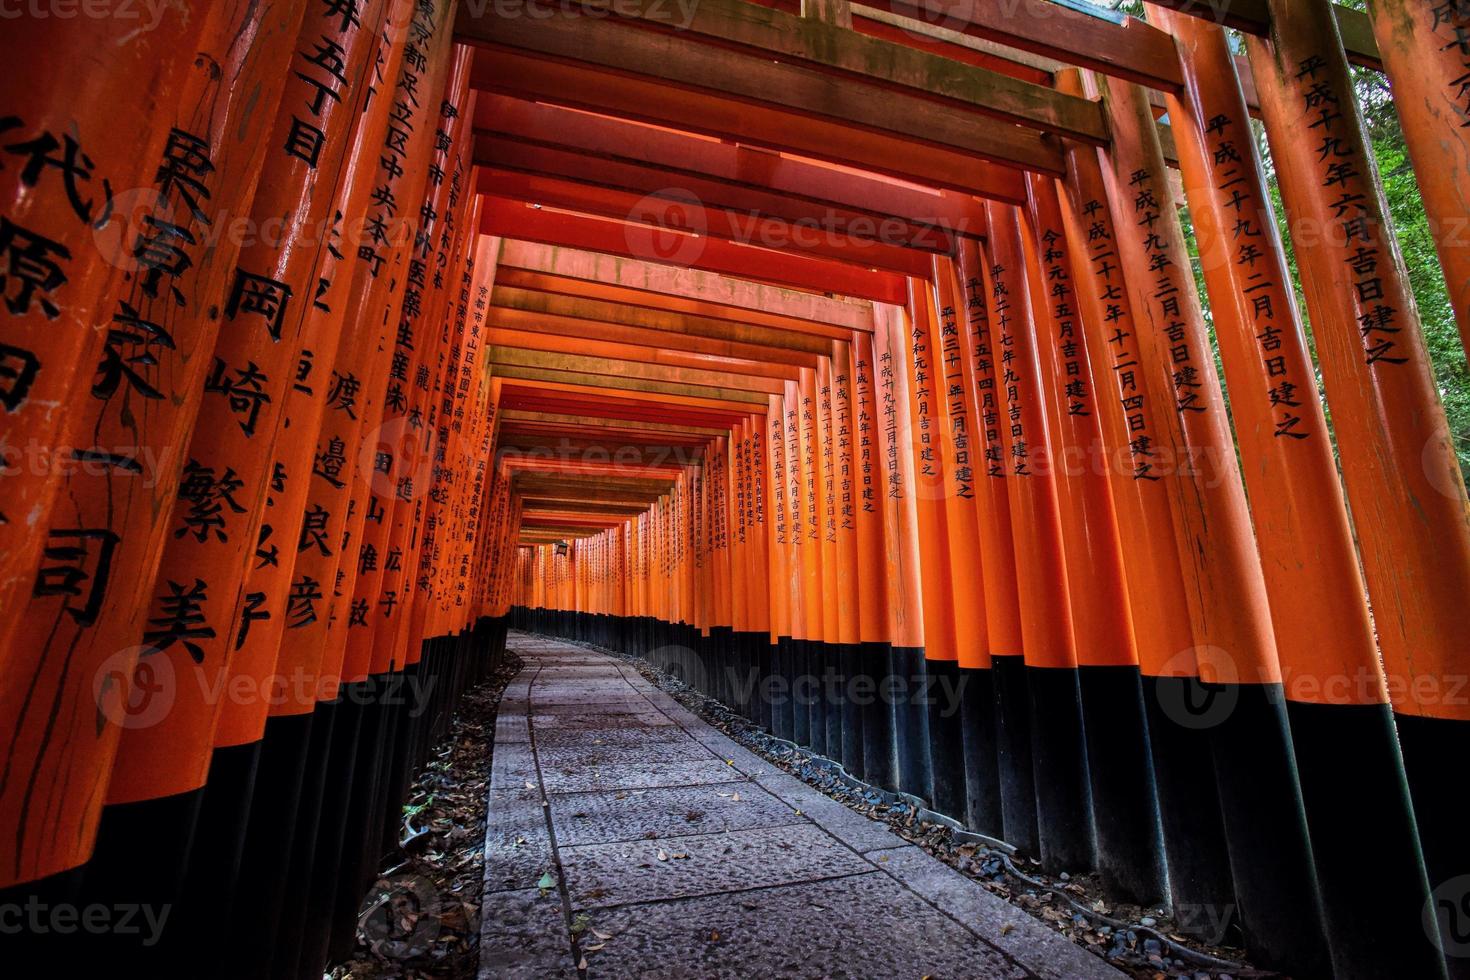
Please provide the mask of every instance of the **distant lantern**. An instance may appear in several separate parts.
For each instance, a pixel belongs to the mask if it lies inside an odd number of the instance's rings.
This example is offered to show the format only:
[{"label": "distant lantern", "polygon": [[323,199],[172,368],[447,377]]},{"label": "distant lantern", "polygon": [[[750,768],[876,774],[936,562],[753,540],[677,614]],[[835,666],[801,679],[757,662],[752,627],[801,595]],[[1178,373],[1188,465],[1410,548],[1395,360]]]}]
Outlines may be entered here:
[{"label": "distant lantern", "polygon": [[554,544],[556,556],[564,556],[568,554],[569,547],[567,541],[563,540],[559,540]]}]

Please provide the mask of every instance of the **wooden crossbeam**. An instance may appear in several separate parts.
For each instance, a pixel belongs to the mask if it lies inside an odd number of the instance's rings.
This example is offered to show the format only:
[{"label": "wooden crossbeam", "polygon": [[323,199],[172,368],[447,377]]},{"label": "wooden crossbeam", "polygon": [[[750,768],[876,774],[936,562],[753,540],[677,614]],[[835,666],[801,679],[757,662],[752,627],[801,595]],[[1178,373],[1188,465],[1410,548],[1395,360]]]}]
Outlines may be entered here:
[{"label": "wooden crossbeam", "polygon": [[[956,109],[1101,145],[1106,142],[1106,128],[1098,104],[991,70],[932,54],[910,45],[883,40],[851,30],[850,16],[842,27],[820,17],[795,16],[780,9],[739,0],[700,0],[678,26],[678,37],[712,41],[771,59],[788,60],[903,95],[944,100]],[[667,29],[664,4],[645,4],[630,0],[580,0],[587,10],[610,10],[619,18],[655,29]]]},{"label": "wooden crossbeam", "polygon": [[1112,20],[1044,0],[1010,0],[1004,4],[988,0],[870,0],[867,6],[899,16],[997,42],[1073,65],[1091,69],[1178,94],[1184,87],[1174,40],[1162,31],[1136,18],[1122,17]]},{"label": "wooden crossbeam", "polygon": [[[795,351],[816,354],[828,354],[832,341],[848,339],[852,331],[798,320],[799,329],[782,320],[780,326],[741,324],[735,317],[706,315],[710,312],[725,313],[723,309],[713,310],[710,304],[676,300],[591,281],[502,268],[492,298],[492,310],[499,308],[541,315],[566,317]],[[704,313],[686,312],[690,308],[701,309]]]},{"label": "wooden crossbeam", "polygon": [[1012,203],[1024,203],[1024,180],[1016,169],[977,158],[968,150],[921,142],[902,134],[854,127],[851,123],[724,95],[714,90],[690,91],[652,78],[614,74],[596,67],[556,61],[511,49],[477,51],[470,78],[474,88],[693,131],[722,139],[789,152],[899,178],[930,187],[946,188]]},{"label": "wooden crossbeam", "polygon": [[[532,312],[500,306],[491,306],[485,313],[485,325],[493,332],[497,330],[530,332],[543,336],[552,336],[590,341],[603,341],[794,366],[817,368],[817,354],[781,348],[685,334],[661,329],[638,326],[626,326],[601,320]],[[504,298],[516,291],[506,290],[499,295]]]},{"label": "wooden crossbeam", "polygon": [[727,398],[733,394],[746,395],[753,392],[777,394],[785,390],[781,380],[749,376],[714,370],[679,367],[633,361],[611,360],[577,354],[497,346],[488,347],[489,362],[497,367],[526,367],[597,378],[604,385],[615,382],[656,382],[703,389],[721,393],[715,397]]},{"label": "wooden crossbeam", "polygon": [[666,228],[689,229],[701,235],[775,251],[844,263],[866,269],[875,268],[910,276],[926,276],[933,262],[930,253],[825,229],[801,227],[782,217],[744,213],[702,201],[687,188],[655,182],[648,192],[614,188],[580,178],[590,170],[569,169],[568,176],[521,172],[483,166],[479,177],[482,191],[501,198],[646,225],[658,236]]},{"label": "wooden crossbeam", "polygon": [[688,368],[761,378],[799,380],[801,370],[795,366],[777,365],[754,360],[694,354],[660,348],[556,336],[530,331],[491,329],[484,340],[495,348],[536,350],[580,355],[584,358],[642,362],[676,368]]},{"label": "wooden crossbeam", "polygon": [[[1163,0],[1149,0],[1149,2],[1258,36],[1268,37],[1271,19],[1267,0]],[[1384,67],[1368,13],[1335,4],[1333,10],[1346,55],[1351,63],[1381,71]]]},{"label": "wooden crossbeam", "polygon": [[571,388],[615,389],[646,394],[672,396],[707,402],[722,408],[733,409],[744,408],[748,410],[750,405],[764,406],[767,401],[765,394],[727,387],[681,384],[626,376],[604,375],[596,370],[583,372],[501,363],[496,363],[495,374],[505,379],[561,385]]},{"label": "wooden crossbeam", "polygon": [[731,242],[706,235],[690,234],[639,222],[630,222],[579,213],[534,207],[529,203],[482,195],[481,230],[484,234],[664,263],[679,268],[694,268],[730,276],[824,293],[833,293],[889,303],[900,303],[906,293],[905,277],[900,274]]},{"label": "wooden crossbeam", "polygon": [[871,302],[821,295],[632,258],[569,248],[554,248],[534,243],[508,240],[502,244],[499,266],[503,269],[519,269],[609,286],[634,305],[655,306],[696,315],[747,322],[780,329],[813,330],[822,327],[872,332],[875,321]]},{"label": "wooden crossbeam", "polygon": [[[853,28],[864,34],[909,45],[950,59],[962,61],[1039,84],[1049,85],[1052,74],[1062,63],[1050,58],[983,38],[951,30],[943,24],[932,24],[861,4],[852,4]],[[791,9],[790,0],[751,0],[778,9]]]},{"label": "wooden crossbeam", "polygon": [[653,433],[683,435],[694,437],[714,437],[728,434],[728,430],[721,428],[693,426],[673,423],[646,422],[642,423],[612,418],[581,416],[557,413],[544,413],[507,410],[500,413],[502,423],[575,425],[644,433]]},{"label": "wooden crossbeam", "polygon": [[542,19],[469,16],[465,7],[456,28],[460,40],[497,48],[478,52],[473,83],[482,88],[480,67],[485,61],[502,62],[507,52],[518,52],[575,63],[656,82],[666,90],[679,89],[713,103],[738,99],[750,104],[769,106],[807,120],[827,120],[847,127],[923,143],[1009,167],[1060,174],[1063,169],[1061,149],[1055,140],[1033,129],[994,119],[983,122],[925,97],[906,94],[794,64],[724,48],[692,44],[686,35],[637,29],[618,21],[555,14]]},{"label": "wooden crossbeam", "polygon": [[672,421],[689,425],[730,428],[750,411],[748,404],[727,405],[706,399],[651,399],[646,395],[619,389],[607,388],[591,392],[582,387],[543,381],[522,381],[504,384],[500,405],[506,409],[572,414],[638,421]]},{"label": "wooden crossbeam", "polygon": [[631,478],[595,478],[589,475],[568,475],[560,477],[544,476],[525,472],[515,474],[512,478],[512,487],[524,495],[546,496],[560,494],[574,500],[580,497],[594,498],[615,496],[628,501],[643,499],[657,499],[667,488],[668,480],[643,480]]},{"label": "wooden crossbeam", "polygon": [[[983,202],[968,194],[929,188],[764,148],[738,144],[680,131],[486,92],[476,99],[477,162],[515,168],[502,156],[485,151],[491,146],[509,154],[511,144],[520,144],[520,160],[542,166],[554,157],[526,157],[527,149],[560,150],[622,166],[613,172],[632,186],[642,186],[642,173],[671,175],[702,190],[712,202],[782,213],[805,205],[829,209],[836,214],[866,215],[888,221],[905,221],[919,231],[928,228],[963,232],[983,224]],[[736,190],[765,196],[729,199]],[[914,246],[927,247],[930,243],[921,239]],[[666,177],[660,187],[672,186]]]}]

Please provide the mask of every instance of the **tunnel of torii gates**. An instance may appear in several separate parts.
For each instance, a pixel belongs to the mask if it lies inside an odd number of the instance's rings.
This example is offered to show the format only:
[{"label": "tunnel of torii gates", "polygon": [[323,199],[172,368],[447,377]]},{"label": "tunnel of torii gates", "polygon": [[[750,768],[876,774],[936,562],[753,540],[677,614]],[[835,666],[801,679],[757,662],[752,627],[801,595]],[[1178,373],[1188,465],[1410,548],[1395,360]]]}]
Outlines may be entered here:
[{"label": "tunnel of torii gates", "polygon": [[[1371,0],[1365,13],[1314,0],[1240,0],[1225,7],[1149,5],[1144,19],[1041,0],[821,0],[496,4],[446,0],[216,0],[65,17],[26,14],[0,25],[0,331],[4,469],[0,492],[0,925],[13,943],[21,907],[168,906],[162,941],[75,933],[48,963],[160,964],[181,975],[308,975],[350,950],[358,902],[398,838],[404,792],[465,691],[498,665],[509,626],[583,639],[650,658],[767,728],[1060,870],[1096,869],[1116,899],[1170,904],[1182,932],[1233,937],[1256,964],[1303,976],[1467,975],[1470,535],[1465,489],[1354,91],[1351,64],[1388,73],[1463,337],[1470,334],[1469,6],[1462,0]],[[1296,300],[1253,123],[1263,126],[1306,299]],[[1197,291],[1184,229],[1193,224],[1207,296]]]}]

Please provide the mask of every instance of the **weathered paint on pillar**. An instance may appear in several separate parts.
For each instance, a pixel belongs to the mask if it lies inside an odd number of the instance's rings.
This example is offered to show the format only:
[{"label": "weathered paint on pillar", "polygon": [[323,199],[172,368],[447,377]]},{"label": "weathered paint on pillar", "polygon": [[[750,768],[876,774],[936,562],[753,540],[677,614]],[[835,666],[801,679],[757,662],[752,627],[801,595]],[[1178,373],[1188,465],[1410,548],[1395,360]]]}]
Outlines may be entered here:
[{"label": "weathered paint on pillar", "polygon": [[[195,619],[195,581],[180,586],[176,607],[150,615],[148,597],[168,529],[181,533],[177,521],[200,482],[176,454],[198,411],[200,385],[235,270],[239,242],[229,228],[250,205],[266,150],[262,137],[273,120],[303,10],[288,4],[235,4],[212,6],[203,34],[204,55],[185,79],[170,134],[154,163],[152,186],[129,204],[143,209],[126,274],[112,279],[104,301],[112,312],[83,404],[68,418],[69,440],[91,462],[73,471],[52,508],[48,550],[37,575],[28,613],[11,642],[12,676],[0,693],[11,734],[0,753],[12,766],[0,782],[0,814],[14,833],[19,881],[76,866],[90,854],[120,734],[171,715],[175,683],[193,678],[142,662],[144,688],[133,689],[140,656],[175,644],[189,652],[210,627]],[[229,505],[234,479],[208,484],[219,524],[247,510],[247,500]]]},{"label": "weathered paint on pillar", "polygon": [[1470,83],[1470,5],[1463,0],[1373,0],[1368,5],[1378,49],[1391,85],[1394,105],[1408,149],[1464,348],[1470,353]]}]

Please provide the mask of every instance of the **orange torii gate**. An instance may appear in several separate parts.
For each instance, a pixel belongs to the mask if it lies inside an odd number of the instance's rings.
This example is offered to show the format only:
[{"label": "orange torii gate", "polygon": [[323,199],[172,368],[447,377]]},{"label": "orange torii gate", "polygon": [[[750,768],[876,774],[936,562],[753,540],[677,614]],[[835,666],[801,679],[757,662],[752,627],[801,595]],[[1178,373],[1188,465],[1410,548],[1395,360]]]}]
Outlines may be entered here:
[{"label": "orange torii gate", "polygon": [[1470,749],[1470,653],[1459,621],[1470,592],[1470,505],[1349,73],[1352,64],[1388,74],[1463,338],[1470,337],[1463,225],[1470,14],[1462,0],[1370,0],[1366,14],[1318,0],[1240,0],[1216,23],[1196,3],[1150,3],[1143,19],[1046,0],[827,2],[705,0],[674,25],[667,5],[576,0],[540,19],[452,0],[221,2],[134,34],[123,20],[7,20],[0,126],[0,653],[10,668],[0,683],[0,902],[177,907],[156,945],[110,934],[51,950],[52,962],[250,976],[311,974],[351,951],[359,899],[398,840],[404,795],[465,690],[499,666],[507,628],[555,633],[644,657],[776,735],[1063,872],[1095,870],[1116,899],[1170,907],[1178,933],[1243,946],[1255,964],[1300,975],[1466,975],[1456,907],[1470,860],[1454,766]]}]

